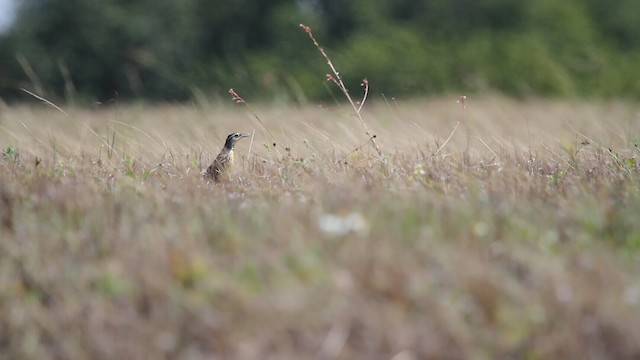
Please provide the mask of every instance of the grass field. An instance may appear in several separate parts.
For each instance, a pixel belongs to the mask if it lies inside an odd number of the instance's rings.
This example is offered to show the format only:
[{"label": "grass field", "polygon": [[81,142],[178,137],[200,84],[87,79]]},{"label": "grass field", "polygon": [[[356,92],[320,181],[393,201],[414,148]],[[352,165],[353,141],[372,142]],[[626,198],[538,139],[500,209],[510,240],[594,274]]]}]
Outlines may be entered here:
[{"label": "grass field", "polygon": [[[332,106],[281,107],[252,105],[264,127],[243,104],[202,104],[178,106],[97,106],[93,109],[64,109],[65,113],[44,105],[0,107],[0,359],[640,359],[640,105],[614,102],[561,102],[531,99],[520,102],[499,97],[469,98],[464,110],[455,97],[420,101],[367,103],[362,113],[387,161],[382,162],[350,107]],[[207,183],[199,174],[216,156],[228,132],[247,131],[253,136],[238,143],[231,181],[221,184]]]}]

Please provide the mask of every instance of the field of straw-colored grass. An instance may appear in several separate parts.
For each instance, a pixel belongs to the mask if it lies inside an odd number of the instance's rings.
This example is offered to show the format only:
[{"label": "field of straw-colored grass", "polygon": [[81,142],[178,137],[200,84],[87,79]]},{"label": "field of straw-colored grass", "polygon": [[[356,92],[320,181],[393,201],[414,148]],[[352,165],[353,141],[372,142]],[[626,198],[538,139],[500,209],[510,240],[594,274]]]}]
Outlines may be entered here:
[{"label": "field of straw-colored grass", "polygon": [[[640,107],[634,104],[509,100],[501,97],[469,98],[464,110],[455,98],[367,104],[362,113],[387,161],[380,159],[350,108],[338,106],[277,107],[251,105],[263,124],[243,105],[198,104],[191,106],[118,106],[57,110],[43,105],[0,107],[0,359],[612,359],[639,359],[640,351]],[[227,182],[217,184],[204,181],[199,173],[215,158],[227,134],[237,130],[253,135],[236,145],[236,164]]]}]

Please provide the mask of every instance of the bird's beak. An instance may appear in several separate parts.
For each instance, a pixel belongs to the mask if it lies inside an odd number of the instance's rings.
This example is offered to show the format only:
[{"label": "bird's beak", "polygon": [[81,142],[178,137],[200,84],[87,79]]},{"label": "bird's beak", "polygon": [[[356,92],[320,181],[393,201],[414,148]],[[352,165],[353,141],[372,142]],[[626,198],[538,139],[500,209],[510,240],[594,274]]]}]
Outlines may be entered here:
[{"label": "bird's beak", "polygon": [[240,136],[241,134],[240,138],[243,138],[250,137],[250,135],[246,133],[241,133]]}]

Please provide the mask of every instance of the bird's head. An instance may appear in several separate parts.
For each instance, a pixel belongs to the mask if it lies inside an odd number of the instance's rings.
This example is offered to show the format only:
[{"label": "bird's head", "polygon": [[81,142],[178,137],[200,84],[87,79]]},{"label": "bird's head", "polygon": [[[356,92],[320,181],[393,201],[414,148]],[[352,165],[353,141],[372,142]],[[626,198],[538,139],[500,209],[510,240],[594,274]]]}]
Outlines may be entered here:
[{"label": "bird's head", "polygon": [[225,143],[225,147],[229,149],[233,149],[236,142],[243,138],[248,137],[249,137],[249,135],[244,133],[232,133],[228,135],[228,136]]}]

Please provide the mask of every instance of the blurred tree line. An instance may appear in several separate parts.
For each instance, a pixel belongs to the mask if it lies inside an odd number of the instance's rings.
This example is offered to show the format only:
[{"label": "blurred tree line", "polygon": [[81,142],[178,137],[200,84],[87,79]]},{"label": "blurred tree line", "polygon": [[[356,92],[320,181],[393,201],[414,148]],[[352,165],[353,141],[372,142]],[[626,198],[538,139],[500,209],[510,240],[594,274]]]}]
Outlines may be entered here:
[{"label": "blurred tree line", "polygon": [[309,24],[353,91],[357,90],[362,78],[369,78],[373,94],[385,93],[389,96],[466,92],[498,91],[513,95],[640,97],[640,0],[534,0],[263,0],[21,0],[17,22],[9,32],[0,36],[0,97],[9,100],[24,98],[21,87],[46,97],[86,102],[111,100],[117,95],[120,99],[185,100],[201,97],[227,96],[227,90],[233,86],[246,96],[290,101],[329,98],[332,94],[324,75],[329,72],[325,62],[298,24]]}]

